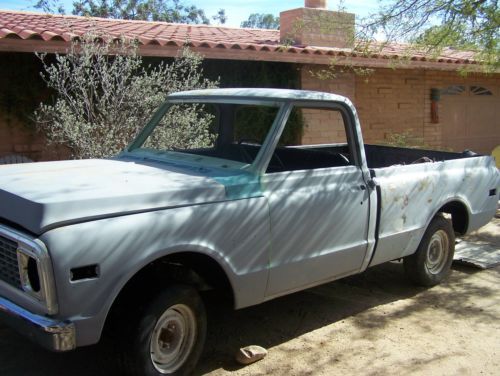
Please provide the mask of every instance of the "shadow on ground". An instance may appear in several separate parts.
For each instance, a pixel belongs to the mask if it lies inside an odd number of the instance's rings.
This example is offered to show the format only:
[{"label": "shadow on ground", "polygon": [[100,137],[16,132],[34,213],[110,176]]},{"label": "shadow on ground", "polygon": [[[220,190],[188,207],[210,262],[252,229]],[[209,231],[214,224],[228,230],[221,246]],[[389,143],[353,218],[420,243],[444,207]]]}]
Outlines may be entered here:
[{"label": "shadow on ground", "polygon": [[[233,355],[239,347],[256,344],[269,349],[309,332],[349,318],[353,319],[362,336],[370,338],[374,326],[380,329],[396,318],[435,307],[450,312],[457,318],[467,316],[483,322],[496,322],[497,318],[482,310],[475,308],[471,301],[477,296],[487,297],[498,293],[496,289],[477,286],[467,280],[478,271],[462,266],[454,266],[455,271],[449,281],[444,286],[427,290],[413,286],[404,277],[402,265],[397,263],[389,263],[369,269],[365,273],[277,299],[261,305],[234,312],[222,302],[212,299],[208,307],[209,327],[206,348],[199,365],[197,374],[204,374],[218,369],[235,370],[239,368],[233,360]],[[88,375],[116,375],[111,357],[99,346],[85,348],[69,353],[59,354],[48,352],[31,343],[4,326],[0,326],[0,374],[4,376],[69,374],[73,376]],[[410,304],[392,314],[371,313],[371,308],[412,297]]]}]

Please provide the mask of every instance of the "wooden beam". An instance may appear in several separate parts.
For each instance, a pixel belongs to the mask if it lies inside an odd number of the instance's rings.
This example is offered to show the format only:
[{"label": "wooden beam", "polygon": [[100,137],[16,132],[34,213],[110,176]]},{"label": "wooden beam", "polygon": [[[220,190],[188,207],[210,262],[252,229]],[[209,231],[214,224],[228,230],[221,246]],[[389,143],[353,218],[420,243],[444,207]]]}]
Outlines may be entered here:
[{"label": "wooden beam", "polygon": [[[200,54],[207,59],[228,60],[264,61],[302,64],[350,66],[356,67],[375,68],[408,69],[424,69],[444,71],[454,71],[465,67],[478,72],[482,70],[480,65],[414,60],[403,60],[392,58],[377,58],[337,56],[302,52],[296,48],[296,52],[288,52],[286,47],[272,51],[260,51],[249,49],[222,48],[218,47],[211,48],[207,47],[189,47],[194,51]],[[45,41],[37,39],[2,38],[0,42],[0,51],[7,52],[27,52],[66,53],[70,46],[69,42],[61,41]],[[140,45],[139,54],[143,56],[156,57],[175,57],[179,52],[180,46]]]}]

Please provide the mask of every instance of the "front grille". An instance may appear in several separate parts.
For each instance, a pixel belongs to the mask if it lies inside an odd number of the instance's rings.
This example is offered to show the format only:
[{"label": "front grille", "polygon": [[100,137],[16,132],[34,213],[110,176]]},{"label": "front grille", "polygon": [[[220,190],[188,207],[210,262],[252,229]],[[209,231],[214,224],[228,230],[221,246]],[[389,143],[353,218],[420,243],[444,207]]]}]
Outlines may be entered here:
[{"label": "front grille", "polygon": [[6,282],[15,287],[22,288],[19,274],[17,254],[17,249],[18,245],[16,242],[2,236],[0,236],[0,279]]}]

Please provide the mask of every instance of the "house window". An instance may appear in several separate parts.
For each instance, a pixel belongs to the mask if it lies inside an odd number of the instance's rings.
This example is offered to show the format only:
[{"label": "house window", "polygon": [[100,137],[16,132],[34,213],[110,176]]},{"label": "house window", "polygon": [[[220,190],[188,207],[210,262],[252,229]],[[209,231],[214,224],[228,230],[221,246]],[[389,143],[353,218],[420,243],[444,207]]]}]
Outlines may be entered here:
[{"label": "house window", "polygon": [[441,95],[455,95],[455,96],[459,95],[476,96],[491,96],[493,95],[492,91],[482,86],[474,85],[469,86],[461,85],[451,85],[446,88],[441,90]]},{"label": "house window", "polygon": [[484,87],[478,86],[470,86],[470,89],[471,95],[482,95],[489,96],[493,95],[491,91]]}]

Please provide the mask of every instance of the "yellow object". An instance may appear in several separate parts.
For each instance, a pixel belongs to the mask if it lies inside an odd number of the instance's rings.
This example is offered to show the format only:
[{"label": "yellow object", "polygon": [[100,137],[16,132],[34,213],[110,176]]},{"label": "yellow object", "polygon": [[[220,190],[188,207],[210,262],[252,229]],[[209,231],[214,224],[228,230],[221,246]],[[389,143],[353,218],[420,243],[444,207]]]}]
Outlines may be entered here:
[{"label": "yellow object", "polygon": [[497,169],[498,168],[500,168],[500,145],[498,145],[492,152],[492,156],[495,158],[496,162]]}]

